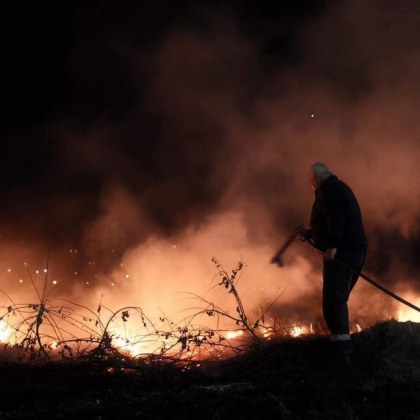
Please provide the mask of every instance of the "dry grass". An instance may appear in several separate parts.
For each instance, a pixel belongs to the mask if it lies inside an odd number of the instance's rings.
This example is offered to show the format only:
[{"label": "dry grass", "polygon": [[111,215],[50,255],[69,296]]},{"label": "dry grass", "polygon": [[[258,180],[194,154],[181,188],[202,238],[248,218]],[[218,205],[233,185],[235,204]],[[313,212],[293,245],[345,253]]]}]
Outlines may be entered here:
[{"label": "dry grass", "polygon": [[[55,303],[46,287],[38,294],[39,302],[29,304],[11,304],[3,309],[2,319],[13,327],[15,343],[2,348],[0,390],[4,403],[0,410],[0,418],[39,418],[47,414],[63,418],[81,415],[97,418],[153,418],[254,419],[266,412],[274,419],[420,419],[420,393],[420,324],[410,322],[400,323],[393,320],[378,324],[353,336],[357,351],[351,367],[346,368],[333,362],[327,337],[315,335],[292,338],[281,331],[269,341],[263,341],[260,327],[269,328],[264,323],[264,316],[269,306],[251,321],[238,292],[238,282],[244,267],[242,262],[229,273],[215,260],[219,282],[214,286],[224,288],[236,306],[235,315],[199,296],[191,296],[198,304],[188,309],[192,313],[176,323],[163,316],[155,323],[138,307],[125,307],[113,312],[100,302],[95,310],[67,301]],[[242,331],[244,339],[239,343],[226,339],[226,330],[205,327],[196,321],[203,318],[219,317],[232,323],[232,330]],[[129,339],[120,333],[131,323],[137,325],[136,336]],[[151,350],[134,355],[128,351],[133,345],[146,346]],[[198,357],[205,352],[206,356],[199,361]]]}]

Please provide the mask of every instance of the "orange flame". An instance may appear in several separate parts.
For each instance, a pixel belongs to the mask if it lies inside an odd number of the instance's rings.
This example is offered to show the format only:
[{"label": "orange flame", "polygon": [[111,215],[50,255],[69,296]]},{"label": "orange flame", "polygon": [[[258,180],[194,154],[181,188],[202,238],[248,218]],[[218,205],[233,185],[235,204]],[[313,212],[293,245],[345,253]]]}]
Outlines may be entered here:
[{"label": "orange flame", "polygon": [[0,342],[3,343],[9,343],[10,341],[11,335],[13,334],[14,330],[6,321],[2,320],[0,320]]}]

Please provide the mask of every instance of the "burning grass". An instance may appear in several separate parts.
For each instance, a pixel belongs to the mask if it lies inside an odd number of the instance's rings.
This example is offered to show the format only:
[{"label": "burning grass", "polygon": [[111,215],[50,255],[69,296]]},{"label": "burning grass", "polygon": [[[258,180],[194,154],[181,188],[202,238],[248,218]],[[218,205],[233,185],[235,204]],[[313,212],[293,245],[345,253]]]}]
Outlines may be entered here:
[{"label": "burning grass", "polygon": [[[214,259],[218,279],[213,287],[223,289],[234,304],[235,311],[229,311],[207,298],[189,294],[194,303],[180,321],[171,320],[163,314],[156,322],[147,316],[140,307],[130,306],[113,311],[101,302],[94,310],[68,300],[53,301],[45,282],[42,291],[35,288],[39,299],[36,303],[20,304],[13,302],[3,309],[0,324],[0,337],[2,341],[0,389],[4,403],[0,410],[0,418],[38,418],[47,414],[63,418],[84,415],[105,418],[131,417],[148,418],[178,418],[223,419],[253,419],[265,412],[274,418],[288,419],[325,418],[365,419],[374,418],[394,419],[399,418],[416,419],[420,410],[420,370],[418,360],[420,352],[420,323],[387,321],[353,334],[357,351],[351,367],[346,369],[333,363],[331,359],[328,337],[302,325],[283,325],[279,322],[267,323],[267,314],[280,295],[258,315],[249,315],[240,297],[238,284],[245,265],[241,262],[229,273]],[[212,321],[212,328],[205,324],[203,320]]]},{"label": "burning grass", "polygon": [[150,364],[140,369],[139,364],[109,367],[109,362],[103,359],[91,361],[73,359],[63,363],[29,364],[3,363],[0,387],[3,401],[0,414],[0,418],[39,418],[45,415],[63,418],[86,415],[96,418],[156,418],[245,419],[254,419],[263,414],[272,418],[287,419],[417,419],[420,411],[420,374],[418,360],[420,352],[420,325],[412,322],[387,321],[353,335],[357,350],[352,367],[344,369],[331,362],[327,337],[308,335],[297,338],[285,337],[263,342],[253,342],[244,353],[225,360],[209,360],[186,365],[176,364]]},{"label": "burning grass", "polygon": [[194,305],[183,311],[181,320],[175,321],[163,314],[157,320],[153,320],[138,306],[127,306],[114,311],[100,301],[95,310],[67,299],[52,300],[51,296],[54,289],[48,289],[48,271],[47,269],[41,291],[28,272],[38,299],[35,303],[16,303],[4,292],[10,302],[0,315],[0,340],[3,344],[2,356],[20,362],[43,363],[69,360],[90,361],[105,361],[110,365],[127,366],[165,363],[185,365],[208,359],[215,360],[225,359],[242,353],[254,342],[258,343],[279,334],[301,335],[303,329],[299,326],[281,326],[278,322],[266,326],[265,319],[267,313],[280,295],[276,297],[270,305],[251,320],[247,313],[236,286],[246,265],[241,261],[230,273],[224,269],[219,261],[213,258],[217,273],[218,282],[210,288],[223,288],[235,306],[234,314],[207,298],[190,293],[186,296],[194,301]]}]

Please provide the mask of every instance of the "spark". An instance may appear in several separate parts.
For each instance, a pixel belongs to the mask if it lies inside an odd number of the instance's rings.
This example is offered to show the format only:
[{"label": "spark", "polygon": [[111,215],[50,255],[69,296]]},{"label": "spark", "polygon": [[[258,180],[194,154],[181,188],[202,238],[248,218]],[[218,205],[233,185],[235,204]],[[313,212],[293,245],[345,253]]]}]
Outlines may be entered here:
[{"label": "spark", "polygon": [[274,333],[267,328],[263,327],[261,328],[263,337],[268,339],[272,338],[270,336]]},{"label": "spark", "polygon": [[291,332],[292,337],[299,337],[303,332],[303,330],[301,326],[294,326]]},{"label": "spark", "polygon": [[226,335],[227,340],[228,339],[233,339],[241,336],[245,333],[241,330],[236,330],[238,331],[228,331]]}]

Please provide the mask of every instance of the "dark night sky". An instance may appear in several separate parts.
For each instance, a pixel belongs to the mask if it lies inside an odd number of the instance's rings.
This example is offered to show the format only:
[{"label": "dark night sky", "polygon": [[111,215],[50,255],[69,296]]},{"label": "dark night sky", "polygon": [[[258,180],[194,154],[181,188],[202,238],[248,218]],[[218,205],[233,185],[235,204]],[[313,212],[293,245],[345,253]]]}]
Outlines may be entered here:
[{"label": "dark night sky", "polygon": [[[260,64],[268,73],[280,66],[290,66],[300,59],[295,43],[295,32],[305,20],[322,12],[327,5],[327,1],[285,1],[276,3],[251,1],[230,1],[130,2],[109,1],[105,2],[80,2],[79,6],[69,2],[67,6],[30,4],[23,7],[11,6],[3,14],[5,24],[2,29],[3,77],[2,96],[4,108],[2,122],[2,149],[3,163],[0,170],[0,190],[3,196],[1,215],[4,221],[21,226],[26,224],[27,231],[57,235],[57,229],[64,235],[78,233],[77,225],[96,216],[99,191],[108,178],[106,173],[87,173],[76,166],[69,167],[63,160],[62,145],[58,143],[50,128],[64,121],[70,121],[74,124],[88,125],[102,119],[108,124],[125,124],[129,133],[118,146],[122,156],[135,156],[137,169],[120,171],[125,183],[136,189],[141,189],[152,179],[165,179],[169,176],[161,164],[163,148],[171,154],[182,143],[181,132],[175,133],[170,145],[165,138],[166,115],[149,105],[149,84],[152,70],[148,58],[162,39],[177,27],[206,31],[216,14],[234,21],[246,37],[257,41]],[[78,193],[86,206],[78,206],[74,215],[49,211],[51,199]],[[190,185],[191,192],[179,206],[189,203],[192,193],[204,207],[215,199],[219,193],[217,188],[202,189],[199,185]],[[136,63],[136,80],[130,75],[132,65],[117,51],[121,45],[142,51],[142,56]],[[209,169],[203,160],[185,170],[178,168],[180,180],[191,177],[191,173],[205,174]],[[193,132],[211,153],[212,148],[204,132],[191,128]],[[157,215],[163,226],[169,228],[178,221],[165,214]],[[135,108],[137,123],[126,123],[127,116]],[[259,87],[251,85],[247,100],[252,101]],[[75,221],[70,230],[61,228],[67,218]],[[157,205],[152,202],[150,206],[158,214]]]},{"label": "dark night sky", "polygon": [[[3,92],[7,110],[3,123],[6,129],[40,122],[48,118],[63,118],[74,112],[80,118],[91,118],[105,111],[117,119],[131,104],[129,93],[132,88],[127,81],[125,64],[118,60],[112,45],[113,41],[124,41],[134,46],[151,48],[169,31],[178,26],[204,30],[212,13],[224,13],[240,25],[242,31],[260,42],[261,56],[268,64],[285,62],[298,57],[294,45],[295,30],[308,18],[322,12],[328,1],[295,1],[265,2],[251,1],[191,1],[165,2],[126,1],[84,2],[69,2],[68,7],[34,4],[23,7],[11,6],[3,11],[4,21],[2,27],[4,78]],[[111,90],[111,95],[104,95],[104,86]]]},{"label": "dark night sky", "polygon": [[295,45],[295,32],[308,18],[322,12],[328,1],[297,1],[264,2],[250,1],[200,1],[159,2],[129,1],[82,2],[79,7],[72,2],[68,7],[34,4],[23,7],[12,6],[4,11],[4,23],[2,27],[3,78],[2,95],[4,107],[1,130],[16,141],[3,142],[5,147],[9,147],[5,171],[1,179],[4,186],[32,178],[45,166],[27,162],[33,171],[17,170],[14,165],[22,159],[20,147],[27,148],[41,160],[46,158],[44,147],[48,147],[48,142],[37,143],[21,133],[28,130],[41,136],[41,126],[67,118],[75,118],[85,121],[92,120],[103,114],[118,121],[133,105],[136,95],[132,89],[144,88],[143,94],[147,96],[147,62],[140,82],[143,86],[134,86],[127,76],[129,66],[118,55],[112,42],[125,42],[133,47],[152,49],[163,36],[177,26],[205,30],[209,17],[216,10],[234,20],[246,35],[259,41],[260,57],[269,72],[271,67],[289,64],[300,57]]}]

